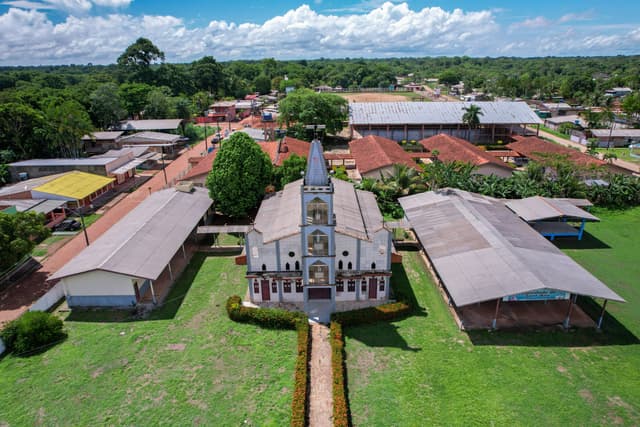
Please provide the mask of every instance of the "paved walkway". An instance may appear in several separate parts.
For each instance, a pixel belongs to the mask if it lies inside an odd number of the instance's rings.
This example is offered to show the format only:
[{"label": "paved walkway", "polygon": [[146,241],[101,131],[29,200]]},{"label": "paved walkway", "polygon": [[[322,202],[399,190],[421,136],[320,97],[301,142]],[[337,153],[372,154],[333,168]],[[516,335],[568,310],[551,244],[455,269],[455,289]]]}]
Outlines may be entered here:
[{"label": "paved walkway", "polygon": [[[82,250],[86,246],[83,233],[81,232],[53,254],[44,260],[41,268],[18,283],[0,292],[0,326],[5,322],[12,320],[18,317],[32,305],[36,300],[47,292],[55,283],[45,282],[48,277],[64,265]],[[153,192],[164,188],[166,186],[163,171],[159,171],[141,187],[122,200],[108,211],[87,229],[90,243],[94,241],[129,212],[137,206]],[[189,167],[188,158],[200,155],[204,150],[204,141],[185,152],[166,167],[168,183],[184,175]],[[209,142],[212,136],[208,138]]]},{"label": "paved walkway", "polygon": [[311,326],[311,346],[310,369],[309,421],[309,427],[331,427],[333,423],[332,370],[331,363],[331,348],[329,338],[329,328],[321,324],[313,323]]}]

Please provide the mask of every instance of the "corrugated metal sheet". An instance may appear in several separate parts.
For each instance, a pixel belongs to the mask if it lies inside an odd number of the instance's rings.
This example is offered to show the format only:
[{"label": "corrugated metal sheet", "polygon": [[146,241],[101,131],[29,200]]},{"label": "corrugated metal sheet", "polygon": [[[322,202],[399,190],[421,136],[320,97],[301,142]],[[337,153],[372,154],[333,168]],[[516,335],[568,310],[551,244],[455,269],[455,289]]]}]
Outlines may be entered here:
[{"label": "corrugated metal sheet", "polygon": [[182,119],[156,119],[154,120],[128,120],[120,122],[118,128],[123,131],[130,130],[138,130],[142,131],[147,130],[174,130],[178,128],[182,122]]},{"label": "corrugated metal sheet", "polygon": [[57,279],[95,270],[103,270],[140,278],[156,280],[183,243],[212,204],[207,189],[195,188],[191,193],[168,189],[155,192],[53,275],[49,279]]},{"label": "corrugated metal sheet", "polygon": [[499,200],[458,190],[445,189],[399,198],[405,213],[456,305],[462,306],[540,289],[555,289],[572,293],[621,301],[625,300],[567,256],[512,212]]},{"label": "corrugated metal sheet", "polygon": [[109,178],[99,175],[77,171],[73,171],[61,177],[55,179],[41,186],[34,188],[33,191],[43,193],[60,196],[74,200],[81,200],[107,186],[115,180],[114,178]]},{"label": "corrugated metal sheet", "polygon": [[505,205],[525,221],[536,221],[565,218],[572,219],[584,219],[588,221],[599,221],[598,218],[567,200],[548,198],[537,196],[527,198],[518,200],[510,200],[505,202]]},{"label": "corrugated metal sheet", "polygon": [[364,102],[349,104],[350,125],[357,125],[423,125],[445,124],[452,125],[462,124],[463,109],[473,104],[479,106],[483,115],[479,117],[481,124],[542,124],[541,120],[526,103],[522,102]]},{"label": "corrugated metal sheet", "polygon": [[[383,220],[373,194],[365,191],[356,191],[353,184],[337,179],[333,179],[334,192],[333,199],[333,208],[336,219],[335,232],[363,240],[370,240],[372,234],[383,228]],[[302,180],[298,180],[286,185],[283,190],[264,200],[261,205],[255,220],[254,228],[263,234],[263,242],[267,243],[300,233],[301,217],[301,190]]]}]

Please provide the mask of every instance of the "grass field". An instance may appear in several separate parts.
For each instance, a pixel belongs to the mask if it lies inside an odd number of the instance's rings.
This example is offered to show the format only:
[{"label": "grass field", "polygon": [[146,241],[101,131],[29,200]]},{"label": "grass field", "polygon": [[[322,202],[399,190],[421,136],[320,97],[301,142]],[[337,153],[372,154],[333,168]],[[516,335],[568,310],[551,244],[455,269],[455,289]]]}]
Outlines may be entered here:
[{"label": "grass field", "polygon": [[52,235],[47,238],[38,244],[32,251],[31,255],[35,257],[43,257],[49,254],[48,253],[49,247],[59,242],[64,239],[69,239],[69,236],[56,236]]},{"label": "grass field", "polygon": [[640,346],[636,337],[640,336],[639,284],[640,265],[637,261],[640,230],[640,208],[624,212],[595,211],[604,221],[599,224],[588,224],[589,235],[578,250],[575,243],[564,244],[564,250],[627,299],[627,304],[610,303],[608,309],[612,316],[605,318],[603,334],[588,330],[567,332],[557,331],[518,333],[480,331],[468,334],[458,330],[442,298],[425,272],[417,253],[405,251],[403,267],[394,271],[394,280],[400,287],[411,288],[422,310],[412,317],[398,322],[350,328],[345,331],[350,404],[354,425],[387,425],[410,426],[437,425],[525,425],[548,426],[583,425],[640,425]]},{"label": "grass field", "polygon": [[[618,159],[636,163],[640,163],[640,158],[631,157],[630,153],[629,148],[620,147],[618,148],[599,148],[596,150],[600,153],[604,154],[608,152],[612,152],[616,155]],[[640,150],[636,150],[635,154],[640,154]]]},{"label": "grass field", "polygon": [[0,425],[188,425],[197,424],[217,426],[260,425],[289,425],[296,346],[295,331],[266,330],[252,325],[234,323],[229,320],[224,309],[226,298],[233,294],[243,295],[246,290],[243,267],[234,265],[232,258],[196,256],[172,292],[166,305],[152,313],[150,319],[133,321],[127,313],[99,312],[72,313],[65,321],[70,338],[42,354],[26,358],[7,356],[0,363]]}]

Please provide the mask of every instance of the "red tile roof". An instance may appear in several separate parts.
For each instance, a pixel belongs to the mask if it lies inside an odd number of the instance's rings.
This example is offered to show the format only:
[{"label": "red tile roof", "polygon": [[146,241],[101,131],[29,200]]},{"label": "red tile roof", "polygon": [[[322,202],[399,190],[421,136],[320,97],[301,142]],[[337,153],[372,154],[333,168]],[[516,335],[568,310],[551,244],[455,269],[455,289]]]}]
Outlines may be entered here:
[{"label": "red tile roof", "polygon": [[[216,149],[205,156],[201,158],[201,159],[180,181],[186,181],[191,180],[202,175],[207,175],[211,171],[215,158],[217,154],[218,150]],[[190,161],[193,159],[189,159]]]},{"label": "red tile roof", "polygon": [[281,166],[283,162],[293,154],[295,154],[301,157],[308,157],[309,150],[311,143],[287,136],[285,136],[280,144],[278,154],[274,163],[277,166]]},{"label": "red tile roof", "polygon": [[479,148],[466,140],[445,134],[440,134],[421,140],[420,143],[428,152],[430,158],[434,150],[439,150],[438,159],[444,162],[452,162],[457,161],[465,163],[470,163],[476,166],[491,164],[511,170],[511,167],[494,156]]},{"label": "red tile roof", "polygon": [[590,165],[600,166],[607,165],[604,161],[583,153],[575,149],[570,148],[554,143],[545,141],[537,137],[520,138],[516,141],[506,145],[508,148],[517,152],[523,156],[535,160],[539,160],[544,159],[544,154],[551,154],[566,155],[570,161],[578,165],[585,166],[592,166]]},{"label": "red tile roof", "polygon": [[370,135],[369,136],[349,142],[350,151],[356,163],[356,167],[361,174],[365,173],[396,164],[402,164],[413,168],[417,168],[417,164],[408,153],[403,150],[395,141],[386,138]]},{"label": "red tile roof", "polygon": [[261,148],[269,157],[273,165],[274,164],[275,164],[277,158],[279,142],[275,141],[270,141],[268,142],[259,142],[258,144]]}]

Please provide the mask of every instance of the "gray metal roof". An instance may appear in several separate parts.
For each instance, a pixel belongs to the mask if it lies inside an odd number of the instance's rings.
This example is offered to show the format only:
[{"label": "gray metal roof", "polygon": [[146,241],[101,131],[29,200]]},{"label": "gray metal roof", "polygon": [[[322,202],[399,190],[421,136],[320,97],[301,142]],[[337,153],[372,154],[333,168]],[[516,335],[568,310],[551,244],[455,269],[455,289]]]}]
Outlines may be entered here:
[{"label": "gray metal roof", "polygon": [[125,131],[128,130],[136,130],[140,131],[151,130],[174,130],[178,128],[182,122],[182,119],[158,119],[156,120],[128,120],[120,122],[118,129]]},{"label": "gray metal roof", "polygon": [[479,116],[480,124],[542,124],[541,120],[525,102],[364,102],[349,104],[350,125],[399,125],[462,124],[463,109],[473,104],[479,106],[483,115]]},{"label": "gray metal roof", "polygon": [[[332,184],[334,188],[333,203],[333,208],[336,219],[335,232],[363,240],[370,240],[372,234],[383,228],[383,218],[380,212],[373,194],[365,191],[355,190],[353,184],[337,179],[332,179]],[[263,241],[267,243],[300,233],[301,217],[301,190],[302,180],[297,180],[286,185],[283,190],[264,200],[261,205],[255,220],[254,228],[263,234]]]},{"label": "gray metal roof", "polygon": [[219,226],[211,225],[204,226],[199,226],[197,229],[197,234],[225,233],[246,233],[250,231],[252,227],[249,225],[217,225]]},{"label": "gray metal roof", "polygon": [[109,157],[118,158],[128,155],[129,153],[133,153],[133,157],[138,157],[147,152],[148,148],[143,146],[132,146],[132,147],[117,149],[108,150],[108,151],[102,154],[91,156],[91,158],[105,158]]},{"label": "gray metal roof", "polygon": [[145,143],[152,143],[157,141],[163,143],[175,143],[181,138],[180,135],[171,134],[159,132],[146,131],[140,132],[130,135],[121,138],[121,142],[124,144],[140,142]]},{"label": "gray metal roof", "polygon": [[82,140],[115,140],[123,134],[123,131],[97,131],[87,135],[82,136]]},{"label": "gray metal roof", "polygon": [[88,158],[84,158],[68,159],[64,158],[44,159],[33,159],[20,161],[8,164],[9,166],[20,167],[30,167],[53,166],[104,166],[114,161],[114,158],[97,158],[92,157]]},{"label": "gray metal roof", "polygon": [[322,145],[319,140],[314,139],[311,144],[307,161],[304,179],[305,185],[316,186],[327,186],[329,181],[326,164],[323,155]]},{"label": "gray metal roof", "polygon": [[516,200],[509,200],[505,202],[505,205],[525,221],[536,221],[565,218],[572,219],[583,219],[589,221],[599,221],[599,219],[590,213],[582,209],[575,204],[565,199],[556,199],[537,196]]},{"label": "gray metal roof", "polygon": [[46,214],[65,205],[67,201],[61,200],[37,199],[10,199],[8,200],[0,200],[0,205],[5,206],[15,206],[18,212],[24,212],[29,211]]},{"label": "gray metal roof", "polygon": [[65,173],[54,174],[36,178],[32,178],[27,180],[21,181],[14,184],[8,185],[0,188],[0,198],[6,197],[13,194],[25,192],[30,191],[34,188],[38,187],[67,174],[68,172],[63,172]]},{"label": "gray metal roof", "polygon": [[640,137],[640,129],[613,129],[612,131],[609,129],[592,129],[591,131],[594,136],[600,138],[607,137],[610,135],[613,137]]},{"label": "gray metal roof", "polygon": [[170,188],[152,194],[63,267],[49,278],[58,279],[95,270],[103,270],[134,277],[156,280],[183,243],[212,204],[207,189],[195,188],[189,193]]},{"label": "gray metal roof", "polygon": [[572,293],[621,301],[625,300],[561,251],[511,211],[499,200],[459,190],[445,189],[403,197],[399,199],[407,217],[456,305],[462,306],[541,289],[554,289]]}]

